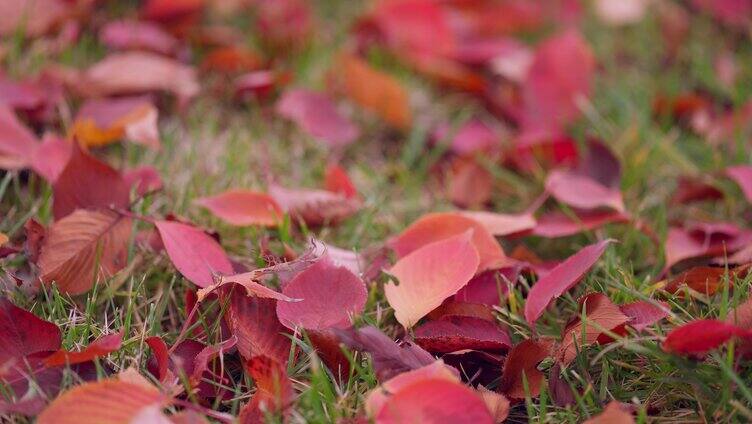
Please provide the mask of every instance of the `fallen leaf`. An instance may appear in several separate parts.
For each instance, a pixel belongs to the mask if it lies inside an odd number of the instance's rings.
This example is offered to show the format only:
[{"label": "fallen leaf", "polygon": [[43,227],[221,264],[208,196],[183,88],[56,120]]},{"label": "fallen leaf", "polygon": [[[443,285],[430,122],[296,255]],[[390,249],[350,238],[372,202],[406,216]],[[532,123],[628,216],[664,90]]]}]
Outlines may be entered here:
[{"label": "fallen leaf", "polygon": [[522,109],[521,125],[524,133],[541,133],[552,135],[562,133],[565,128],[580,115],[578,100],[589,95],[591,82],[595,69],[595,62],[592,51],[585,40],[574,30],[567,31],[553,36],[542,42],[538,47],[527,75],[522,85]]},{"label": "fallen leaf", "polygon": [[353,55],[341,55],[333,72],[337,83],[341,86],[341,90],[353,101],[362,107],[372,112],[397,129],[406,130],[412,123],[412,114],[410,109],[408,93],[398,81],[389,75],[373,68],[363,60]]},{"label": "fallen leaf", "polygon": [[163,189],[163,182],[160,174],[154,167],[146,165],[126,170],[123,172],[122,176],[128,186],[134,189],[139,196],[144,196],[149,193]]},{"label": "fallen leaf", "polygon": [[200,66],[202,71],[230,75],[234,74],[259,70],[263,65],[263,58],[255,51],[243,46],[232,45],[228,46],[217,47],[206,54],[203,59]]},{"label": "fallen leaf", "polygon": [[156,388],[114,379],[110,379],[102,381],[82,384],[65,392],[54,400],[37,418],[37,422],[41,424],[100,424],[104,423],[119,424],[128,424],[146,409],[153,407],[161,408],[169,403],[169,399]]},{"label": "fallen leaf", "polygon": [[90,97],[132,94],[140,94],[153,92],[166,91],[176,96],[180,103],[186,103],[199,93],[200,88],[193,68],[171,59],[153,53],[132,51],[132,52],[115,53],[111,54],[84,71],[79,82],[79,89]]},{"label": "fallen leaf", "polygon": [[[736,270],[723,267],[698,266],[683,272],[677,276],[670,279],[664,289],[670,293],[676,293],[685,287],[700,293],[711,295],[715,294],[722,285],[727,274],[729,279],[729,286],[733,285],[735,275],[738,274]],[[746,273],[746,270],[739,270],[742,274]]]},{"label": "fallen leaf", "polygon": [[736,166],[734,167],[730,167],[725,170],[726,175],[739,185],[744,195],[749,203],[752,203],[752,166]]},{"label": "fallen leaf", "polygon": [[323,190],[305,189],[291,189],[272,184],[269,188],[268,193],[282,209],[295,219],[299,219],[311,226],[318,226],[326,224],[336,224],[356,213],[361,207],[360,199],[349,198],[341,194]]},{"label": "fallen leaf", "polygon": [[438,424],[450,422],[454,423],[475,424],[492,424],[494,421],[483,399],[471,389],[458,382],[454,382],[443,379],[428,378],[409,385],[394,393],[376,415],[374,420],[378,424],[411,423],[417,422]]},{"label": "fallen leaf", "polygon": [[632,303],[621,305],[620,308],[621,312],[629,318],[629,322],[627,324],[636,330],[641,331],[648,327],[669,316],[671,312],[669,305],[665,302],[657,302],[657,303],[645,301],[638,301]]},{"label": "fallen leaf", "polygon": [[563,333],[561,344],[557,347],[556,358],[562,365],[567,365],[575,359],[578,350],[582,350],[585,346],[596,343],[601,335],[618,327],[628,322],[629,318],[623,314],[619,307],[612,303],[608,297],[601,293],[592,293],[582,298],[579,302],[580,307],[578,311],[584,309],[585,322],[581,321],[579,313],[575,320],[566,327]]},{"label": "fallen leaf", "polygon": [[532,231],[533,235],[549,238],[565,237],[596,229],[611,223],[625,223],[630,221],[630,216],[617,211],[605,210],[595,210],[593,211],[573,211],[575,216],[571,216],[559,211],[548,212],[538,217],[536,226]]},{"label": "fallen leaf", "polygon": [[458,213],[428,213],[413,223],[395,238],[387,243],[394,250],[398,257],[402,258],[422,247],[434,242],[465,233],[472,229],[472,242],[479,255],[479,263],[478,272],[490,269],[496,269],[506,264],[508,260],[500,246],[484,225],[479,222]]},{"label": "fallen leaf", "polygon": [[530,339],[526,339],[514,346],[511,350],[506,359],[498,390],[508,397],[514,399],[524,399],[526,395],[523,382],[523,373],[529,389],[529,394],[533,397],[538,397],[544,380],[544,374],[537,369],[538,364],[549,356],[550,344],[546,342]]},{"label": "fallen leaf", "polygon": [[440,305],[444,300],[458,291],[471,279],[478,267],[479,261],[478,252],[471,241],[472,230],[464,233],[428,244],[402,257],[388,272],[398,281],[396,285],[394,281],[384,284],[384,292],[387,300],[394,310],[396,319],[404,326],[408,328],[416,324],[421,318]]},{"label": "fallen leaf", "polygon": [[667,352],[682,355],[697,357],[702,357],[709,351],[717,348],[724,344],[734,337],[748,338],[752,336],[749,330],[744,329],[735,325],[712,319],[701,319],[688,322],[672,330],[667,334],[662,346],[663,350]]},{"label": "fallen leaf", "polygon": [[187,279],[198,286],[204,288],[213,284],[215,275],[229,275],[233,273],[232,265],[224,251],[217,241],[198,228],[178,222],[161,220],[154,222],[170,259],[179,272]]},{"label": "fallen leaf", "polygon": [[320,259],[313,265],[300,273],[283,287],[282,293],[287,297],[303,299],[299,302],[277,302],[276,311],[281,323],[287,327],[294,330],[299,327],[311,330],[324,330],[332,327],[339,328],[346,328],[350,326],[352,318],[362,312],[367,298],[367,292],[364,282],[346,268],[334,265],[332,261],[325,256]]},{"label": "fallen leaf", "polygon": [[238,422],[242,424],[260,424],[266,422],[266,415],[282,417],[283,422],[289,413],[294,396],[293,386],[287,374],[284,366],[272,359],[265,356],[257,356],[252,358],[245,363],[245,368],[253,379],[257,389],[250,402],[243,406],[238,417]]},{"label": "fallen leaf", "polygon": [[147,97],[138,96],[134,97],[124,97],[113,99],[95,99],[87,100],[78,111],[70,132],[75,139],[85,146],[96,147],[112,143],[121,139],[126,139],[153,148],[159,148],[160,144],[157,125],[158,111],[151,101]]},{"label": "fallen leaf", "polygon": [[20,359],[35,353],[59,350],[61,343],[61,333],[58,327],[53,323],[43,320],[32,313],[16,306],[4,297],[0,297],[0,365],[14,359]]},{"label": "fallen leaf", "polygon": [[146,50],[158,53],[164,55],[171,55],[177,50],[178,44],[178,40],[155,23],[132,20],[121,20],[109,22],[103,26],[99,33],[99,39],[102,44],[111,49],[120,50]]},{"label": "fallen leaf", "polygon": [[0,104],[0,168],[7,169],[19,169],[30,165],[39,142],[35,135],[19,121],[12,109],[3,104]]},{"label": "fallen leaf", "polygon": [[25,36],[33,38],[45,34],[56,25],[62,22],[63,19],[71,13],[71,6],[63,0],[4,0],[0,2],[0,34],[4,37],[10,37],[22,28]]},{"label": "fallen leaf", "polygon": [[447,316],[437,320],[429,321],[415,329],[415,342],[429,352],[440,353],[447,353],[467,349],[490,351],[495,352],[504,351],[510,348],[512,343],[508,333],[497,322],[466,316]]},{"label": "fallen leaf", "polygon": [[345,170],[337,164],[329,164],[325,170],[324,187],[327,191],[341,194],[348,198],[357,198],[358,194],[357,189]]},{"label": "fallen leaf", "polygon": [[490,201],[493,189],[493,177],[489,171],[474,158],[455,157],[452,161],[446,177],[446,186],[447,196],[450,201],[457,206],[463,208],[479,207],[484,205]]},{"label": "fallen leaf", "polygon": [[37,146],[32,157],[30,167],[38,174],[53,186],[67,165],[74,150],[73,143],[65,139],[55,136],[46,136],[41,143]]},{"label": "fallen leaf", "polygon": [[635,421],[631,413],[626,410],[620,402],[613,400],[607,405],[601,413],[583,422],[583,424],[634,424]]},{"label": "fallen leaf", "polygon": [[130,219],[109,211],[78,210],[56,222],[49,228],[42,244],[41,253],[37,264],[41,271],[40,279],[47,284],[54,282],[62,292],[74,295],[86,292],[97,282],[113,275],[126,265],[126,251],[131,233],[132,224]]},{"label": "fallen leaf", "polygon": [[528,294],[525,306],[525,317],[529,324],[534,324],[543,313],[548,305],[555,299],[578,283],[591,267],[596,263],[607,247],[614,240],[608,239],[585,247],[558,265],[548,274],[535,283]]},{"label": "fallen leaf", "polygon": [[240,355],[246,360],[259,355],[265,355],[285,365],[290,355],[291,341],[287,336],[288,331],[278,320],[276,312],[276,301],[272,299],[259,297],[249,297],[243,291],[235,289],[230,293],[230,300],[224,315],[224,319],[233,335],[238,338],[237,344]]},{"label": "fallen leaf", "polygon": [[366,398],[365,405],[365,409],[369,416],[374,416],[383,408],[393,394],[416,383],[426,379],[436,380],[440,379],[459,383],[460,379],[457,370],[447,365],[441,360],[437,360],[432,363],[419,368],[401,373],[384,382],[378,387],[372,390]]},{"label": "fallen leaf", "polygon": [[418,346],[410,343],[398,344],[375,327],[368,326],[360,329],[334,330],[338,338],[346,345],[356,350],[370,354],[375,372],[379,381],[385,381],[401,373],[422,367],[435,362],[435,358]]},{"label": "fallen leaf", "polygon": [[499,237],[508,236],[530,230],[536,227],[537,223],[535,217],[531,214],[526,213],[518,214],[506,214],[483,211],[461,211],[460,214],[476,221],[483,225],[493,236]]},{"label": "fallen leaf", "polygon": [[120,349],[124,333],[122,329],[121,331],[103,336],[94,341],[83,350],[78,352],[72,352],[64,350],[59,350],[44,358],[43,362],[46,366],[50,367],[76,364],[90,361],[94,359],[107,355]]},{"label": "fallen leaf", "polygon": [[292,89],[284,93],[276,105],[276,111],[279,115],[296,123],[302,130],[329,147],[337,147],[349,145],[359,137],[359,130],[355,125],[338,111],[335,105],[325,94],[305,89]]},{"label": "fallen leaf", "polygon": [[752,243],[752,232],[741,229],[732,224],[724,223],[686,223],[684,227],[673,227],[669,228],[664,247],[665,263],[664,269],[667,270],[678,263],[688,259],[706,256],[725,255],[740,249]]},{"label": "fallen leaf", "polygon": [[283,212],[281,208],[271,196],[254,191],[237,189],[227,191],[216,195],[197,199],[196,203],[206,208],[213,214],[231,225],[240,226],[258,225],[272,227],[279,225],[283,217]]},{"label": "fallen leaf", "polygon": [[633,24],[640,22],[643,18],[646,12],[648,5],[648,0],[598,0],[594,2],[596,14],[601,21],[612,26],[621,26]]},{"label": "fallen leaf", "polygon": [[55,219],[60,219],[72,213],[77,209],[93,209],[113,207],[128,209],[130,201],[130,188],[119,172],[85,152],[79,146],[74,143],[69,160],[53,184],[53,211]]}]

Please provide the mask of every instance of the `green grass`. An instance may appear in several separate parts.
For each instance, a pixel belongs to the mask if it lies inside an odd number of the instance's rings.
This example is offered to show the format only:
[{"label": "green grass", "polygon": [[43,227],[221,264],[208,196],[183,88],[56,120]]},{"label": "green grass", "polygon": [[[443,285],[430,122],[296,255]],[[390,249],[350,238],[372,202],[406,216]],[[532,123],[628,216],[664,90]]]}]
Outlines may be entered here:
[{"label": "green grass", "polygon": [[[604,292],[617,304],[660,297],[671,304],[673,315],[652,331],[621,338],[609,345],[585,347],[563,376],[579,394],[573,407],[555,407],[548,393],[514,406],[508,422],[576,422],[593,415],[612,399],[636,404],[639,422],[752,421],[752,366],[733,361],[733,345],[700,363],[664,353],[659,347],[660,337],[679,323],[703,317],[724,318],[752,290],[752,276],[729,282],[717,295],[667,295],[654,287],[662,267],[663,250],[641,232],[627,225],[613,225],[590,232],[558,240],[526,239],[531,249],[547,259],[565,258],[597,238],[612,237],[621,242],[612,246],[584,281],[557,301],[541,318],[538,333],[558,337],[567,320],[578,315],[577,298],[588,292]],[[615,150],[623,165],[623,190],[628,211],[651,225],[662,238],[670,221],[692,217],[749,223],[750,208],[733,184],[717,180],[727,196],[715,205],[670,207],[668,202],[678,175],[708,175],[731,164],[752,163],[749,141],[742,140],[737,148],[716,148],[674,123],[657,122],[651,113],[654,96],[704,89],[735,105],[744,102],[752,86],[752,50],[747,36],[728,35],[706,17],[694,16],[689,38],[674,61],[666,64],[657,17],[649,15],[641,24],[625,29],[605,28],[588,17],[584,33],[594,49],[600,67],[593,94],[574,133],[600,136]],[[305,233],[229,227],[192,204],[192,199],[236,187],[264,189],[267,171],[287,186],[318,187],[329,153],[290,124],[270,117],[257,105],[238,105],[203,96],[183,116],[161,115],[162,150],[155,153],[129,143],[108,147],[104,153],[116,166],[155,165],[164,178],[165,190],[136,203],[136,214],[178,214],[220,233],[223,246],[234,258],[254,267],[261,263],[259,240],[270,235],[273,249],[281,253],[283,239],[302,250],[307,238]],[[192,286],[173,270],[167,258],[132,245],[129,270],[101,284],[87,295],[71,298],[48,287],[35,297],[9,291],[13,302],[62,327],[64,348],[78,348],[105,332],[125,327],[124,348],[97,363],[103,376],[105,369],[144,368],[148,350],[143,338],[159,334],[170,344],[177,337],[186,318],[183,293]],[[321,241],[360,251],[384,241],[425,212],[452,208],[431,170],[443,153],[427,145],[427,129],[420,118],[409,133],[395,134],[369,115],[356,113],[364,135],[343,154],[342,161],[365,200],[363,210],[342,224],[313,231]],[[294,342],[303,352],[299,361],[288,369],[299,396],[292,419],[296,422],[326,423],[362,414],[364,395],[378,383],[366,356],[354,354],[352,377],[342,384],[323,366],[302,334]],[[1,231],[18,240],[28,217],[51,222],[51,189],[33,174],[6,173],[0,180]],[[318,2],[321,17],[336,22],[304,52],[287,59],[302,85],[321,88],[334,47],[348,42],[344,32],[362,7],[356,2]],[[432,99],[417,106],[416,115],[437,114],[459,121],[482,107],[472,97],[440,91],[400,65],[393,57],[376,55],[373,61],[401,79],[414,97]],[[487,162],[503,194],[492,199],[499,212],[522,211],[541,192],[543,173],[528,179]],[[519,341],[532,334],[521,313],[529,281],[521,281],[497,315]],[[741,72],[734,90],[724,89],[717,84],[711,63],[719,45],[734,45]],[[380,289],[373,288],[362,320],[395,335],[398,327]],[[38,69],[47,60],[37,51],[22,48],[32,42],[19,37],[7,68],[18,75]],[[58,58],[64,63],[80,66],[100,58],[104,50],[89,36]],[[242,376],[235,383],[233,400],[221,404],[222,410],[234,415],[249,398]],[[217,324],[200,317],[199,322],[212,342],[219,339]],[[8,271],[25,265],[21,257],[1,264]],[[76,385],[75,374],[67,374],[66,385]],[[504,240],[507,251],[516,243]],[[146,226],[136,222],[134,232]]]}]

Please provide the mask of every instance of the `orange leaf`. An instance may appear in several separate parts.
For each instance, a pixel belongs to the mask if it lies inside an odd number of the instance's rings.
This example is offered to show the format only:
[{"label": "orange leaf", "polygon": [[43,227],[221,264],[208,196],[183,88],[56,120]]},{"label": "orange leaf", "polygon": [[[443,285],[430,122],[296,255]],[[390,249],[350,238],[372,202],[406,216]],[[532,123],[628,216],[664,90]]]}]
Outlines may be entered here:
[{"label": "orange leaf", "polygon": [[167,403],[167,398],[154,387],[113,379],[80,385],[65,392],[57,398],[37,417],[38,424],[128,424],[134,422],[134,418],[151,408],[160,408]]},{"label": "orange leaf", "polygon": [[126,259],[124,255],[131,232],[131,220],[112,212],[100,211],[77,210],[51,226],[43,242],[38,265],[41,270],[41,280],[46,283],[55,282],[61,291],[74,295],[86,292],[100,279],[111,276],[125,266]]},{"label": "orange leaf", "polygon": [[206,208],[213,214],[231,225],[242,226],[257,225],[271,227],[277,226],[282,221],[283,211],[274,199],[269,195],[248,190],[234,189],[213,196],[205,197],[195,200],[196,203]]},{"label": "orange leaf", "polygon": [[408,128],[412,122],[412,115],[410,110],[408,94],[402,85],[391,76],[373,68],[363,60],[355,56],[346,54],[341,56],[335,69],[335,76],[345,95],[364,108],[371,111],[396,128],[403,130]]}]

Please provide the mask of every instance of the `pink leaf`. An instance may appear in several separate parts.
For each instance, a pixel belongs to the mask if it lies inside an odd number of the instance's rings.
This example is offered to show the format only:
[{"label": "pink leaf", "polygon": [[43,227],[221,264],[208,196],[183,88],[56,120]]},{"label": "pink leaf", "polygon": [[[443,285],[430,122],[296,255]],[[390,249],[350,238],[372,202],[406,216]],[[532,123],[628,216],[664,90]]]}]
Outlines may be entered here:
[{"label": "pink leaf", "polygon": [[639,301],[622,305],[620,307],[623,314],[630,318],[628,325],[632,327],[637,331],[641,331],[670,315],[670,308],[667,302],[658,302],[659,306],[652,302],[644,301]]},{"label": "pink leaf", "polygon": [[525,306],[525,318],[532,325],[542,315],[549,303],[574,286],[596,262],[604,252],[609,243],[613,241],[608,239],[586,247],[557,266],[548,274],[536,282],[528,294]]},{"label": "pink leaf", "polygon": [[576,217],[571,217],[563,213],[558,211],[547,213],[539,217],[536,225],[531,234],[543,237],[551,238],[564,237],[599,228],[607,224],[629,222],[630,217],[622,212],[607,210],[583,211],[574,210]]},{"label": "pink leaf", "polygon": [[278,320],[275,308],[277,302],[273,299],[258,297],[250,297],[241,291],[236,289],[230,295],[230,302],[225,313],[224,318],[231,332],[238,340],[237,344],[240,355],[246,359],[261,355],[267,356],[281,363],[286,363],[289,357],[291,348],[291,340],[287,337],[288,331]]},{"label": "pink leaf", "polygon": [[155,221],[156,228],[159,232],[165,248],[172,262],[179,272],[187,279],[200,287],[208,287],[213,283],[215,274],[224,275],[232,274],[233,268],[226,254],[218,242],[196,227],[173,221]]},{"label": "pink leaf", "polygon": [[12,109],[0,103],[0,168],[5,169],[18,169],[28,166],[32,160],[39,142],[35,135],[19,121]]},{"label": "pink leaf", "polygon": [[394,309],[396,318],[404,327],[412,327],[421,318],[437,307],[448,297],[454,294],[465,285],[474,275],[480,260],[478,253],[472,242],[472,229],[464,233],[425,245],[400,259],[388,272],[398,280],[398,285],[393,282],[386,283],[383,290],[389,303]]},{"label": "pink leaf", "polygon": [[427,322],[415,329],[415,342],[430,352],[447,353],[468,349],[490,351],[503,351],[511,347],[512,343],[508,333],[495,322],[473,317],[459,316],[448,316],[441,319]]},{"label": "pink leaf", "polygon": [[532,214],[525,213],[519,214],[506,214],[482,211],[463,211],[459,213],[480,223],[494,236],[501,237],[523,232],[532,229],[536,227],[536,220]]},{"label": "pink leaf", "polygon": [[350,326],[352,317],[362,312],[367,298],[365,283],[344,267],[335,266],[329,258],[324,255],[317,263],[298,274],[295,278],[284,286],[283,294],[289,297],[303,299],[299,302],[278,302],[276,310],[280,321],[291,330],[299,326],[311,330],[321,330],[333,327],[338,328],[346,328]]},{"label": "pink leaf", "polygon": [[726,169],[726,175],[737,183],[742,190],[748,202],[752,203],[752,166],[736,166],[734,167],[730,167]]},{"label": "pink leaf", "polygon": [[126,50],[147,50],[166,55],[172,54],[176,50],[178,43],[177,39],[154,23],[129,20],[108,22],[101,30],[99,34],[99,38],[102,43],[111,49]]},{"label": "pink leaf", "polygon": [[284,93],[278,102],[276,108],[278,114],[294,122],[310,135],[331,147],[344,146],[352,143],[359,135],[359,130],[353,123],[339,113],[332,101],[324,94],[304,89],[293,89]]}]

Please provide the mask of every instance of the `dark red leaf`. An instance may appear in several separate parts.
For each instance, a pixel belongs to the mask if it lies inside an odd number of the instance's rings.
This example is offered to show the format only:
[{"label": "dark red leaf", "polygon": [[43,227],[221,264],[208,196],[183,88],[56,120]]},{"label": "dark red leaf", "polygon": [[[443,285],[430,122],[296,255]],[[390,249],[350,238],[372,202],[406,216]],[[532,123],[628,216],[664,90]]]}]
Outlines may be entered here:
[{"label": "dark red leaf", "polygon": [[40,352],[59,350],[61,343],[61,334],[59,329],[55,324],[41,319],[29,312],[16,306],[4,297],[0,299],[0,365],[10,360],[23,358],[28,355]]},{"label": "dark red leaf", "polygon": [[445,353],[468,349],[491,351],[503,351],[508,349],[512,343],[508,334],[498,323],[473,317],[457,316],[448,316],[438,320],[430,321],[420,326],[415,329],[415,342],[429,352],[440,353]]},{"label": "dark red leaf", "polygon": [[285,365],[290,355],[291,347],[290,338],[286,335],[289,331],[278,321],[276,313],[276,300],[258,297],[250,297],[237,287],[230,295],[230,302],[225,313],[224,318],[231,332],[238,340],[237,344],[240,355],[246,360],[259,355],[267,356]]},{"label": "dark red leaf", "polygon": [[656,302],[660,305],[656,305],[655,302],[641,301],[620,305],[621,312],[630,319],[627,324],[636,330],[641,331],[648,327],[669,316],[671,312],[668,303],[664,302]]},{"label": "dark red leaf", "polygon": [[266,415],[281,417],[283,421],[289,412],[294,396],[294,392],[292,384],[283,365],[266,356],[257,356],[252,358],[245,363],[245,368],[253,379],[257,389],[249,403],[242,407],[238,418],[239,424],[262,424],[266,422]]},{"label": "dark red leaf", "polygon": [[54,196],[53,211],[55,219],[60,219],[68,215],[77,209],[90,209],[107,208],[112,206],[125,209],[129,207],[130,197],[130,187],[122,177],[120,173],[82,150],[79,146],[74,144],[70,158],[65,167],[53,184],[53,192]]},{"label": "dark red leaf", "polygon": [[523,382],[523,375],[524,373],[531,396],[538,396],[544,379],[544,374],[537,369],[538,364],[549,356],[549,352],[551,347],[550,343],[543,341],[538,341],[531,339],[527,339],[514,346],[507,357],[505,362],[500,384],[499,390],[510,398],[519,399],[524,399],[526,395]]}]

